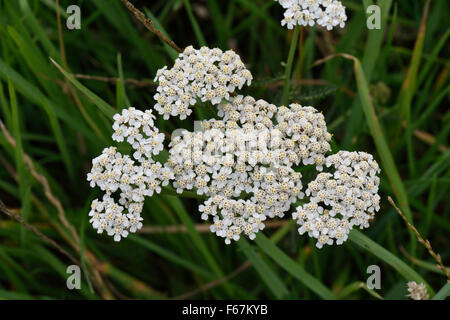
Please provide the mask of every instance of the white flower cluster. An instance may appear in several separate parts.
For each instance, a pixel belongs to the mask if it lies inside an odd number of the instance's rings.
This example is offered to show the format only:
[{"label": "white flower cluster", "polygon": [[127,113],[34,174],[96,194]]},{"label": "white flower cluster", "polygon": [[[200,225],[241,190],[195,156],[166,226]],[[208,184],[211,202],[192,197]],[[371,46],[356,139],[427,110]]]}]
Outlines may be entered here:
[{"label": "white flower cluster", "polygon": [[429,300],[429,295],[427,291],[427,289],[424,283],[417,284],[415,281],[411,281],[407,283],[407,285],[409,294],[407,296],[414,300]]},{"label": "white flower cluster", "polygon": [[[217,195],[211,198],[210,198],[203,204],[199,206],[199,211],[202,212],[202,217],[205,221],[209,216],[213,216],[213,224],[210,228],[212,232],[221,237],[225,238],[225,243],[230,244],[232,240],[238,241],[242,232],[252,240],[256,237],[256,233],[264,228],[264,223],[262,222],[266,219],[266,215],[257,213],[257,206],[250,200],[241,200],[229,199],[221,195]],[[220,210],[221,217],[219,214],[218,214]]]},{"label": "white flower cluster", "polygon": [[[89,215],[92,217],[90,221],[95,229],[101,234],[104,230],[117,241],[127,236],[129,232],[135,232],[142,227],[141,213],[145,196],[152,196],[154,192],[159,193],[162,185],[167,185],[174,176],[170,168],[154,161],[151,156],[158,154],[163,148],[164,135],[160,133],[154,126],[153,117],[151,110],[143,112],[134,108],[129,108],[114,116],[115,121],[113,125],[114,132],[112,138],[117,142],[127,141],[133,148],[133,160],[130,156],[121,154],[116,147],[105,148],[100,156],[93,159],[91,172],[86,176],[92,187],[98,186],[105,194],[102,200],[95,199],[92,203]],[[115,197],[119,200],[116,204]]]},{"label": "white flower cluster", "polygon": [[[316,246],[320,248],[325,244],[344,243],[352,226],[367,227],[379,207],[378,185],[380,180],[376,175],[380,170],[376,161],[368,153],[343,151],[325,158],[331,149],[330,142],[332,135],[328,132],[324,116],[313,107],[296,104],[278,107],[265,101],[242,95],[231,96],[235,89],[251,83],[252,77],[236,53],[203,47],[198,51],[189,46],[177,59],[173,68],[169,70],[165,67],[157,72],[156,80],[159,84],[155,108],[166,119],[172,116],[187,117],[192,111],[189,107],[198,100],[218,105],[218,115],[222,120],[211,119],[202,121],[200,130],[192,132],[181,130],[179,135],[174,135],[169,145],[169,160],[163,165],[151,158],[163,150],[164,135],[154,126],[154,117],[151,110],[141,111],[131,107],[114,116],[112,140],[129,143],[133,155],[123,155],[114,147],[105,148],[102,154],[93,160],[93,167],[87,178],[93,188],[97,186],[106,193],[101,200],[96,199],[91,203],[90,222],[99,233],[105,231],[117,241],[142,227],[141,214],[145,197],[161,192],[161,187],[172,182],[178,193],[192,189],[207,199],[198,207],[203,220],[212,219],[211,231],[229,243],[243,236],[253,239],[263,227],[266,220],[282,216],[306,194],[310,199],[309,203],[299,206],[293,216],[300,226],[298,232],[318,239]],[[290,13],[298,8],[315,13],[312,17],[319,25],[324,18],[318,12],[333,18],[330,25],[335,25],[345,11],[338,10],[340,2],[328,0],[309,1],[279,0]],[[334,173],[320,172],[304,193],[300,173],[293,169],[300,164],[314,166],[319,172],[332,165],[336,169]]]},{"label": "white flower cluster", "polygon": [[[327,157],[325,161],[327,167],[333,166],[336,170],[334,174],[323,172],[317,175],[316,179],[309,183],[305,194],[310,197],[310,202],[302,206],[297,207],[297,211],[293,215],[300,226],[298,230],[300,234],[307,233],[311,237],[318,239],[316,245],[319,249],[325,244],[331,245],[335,240],[338,245],[346,241],[348,234],[353,226],[358,226],[362,229],[369,227],[369,222],[374,216],[375,212],[379,210],[380,197],[377,193],[380,180],[376,175],[380,170],[378,165],[371,155],[364,152],[355,152],[342,151]],[[331,207],[329,211],[325,206]]]},{"label": "white flower cluster", "polygon": [[228,99],[236,88],[241,89],[245,83],[250,86],[252,79],[252,75],[250,71],[246,69],[239,56],[231,50],[223,52],[220,48],[211,49],[206,47],[196,50],[190,45],[179,56],[176,60],[174,66],[169,70],[165,67],[157,71],[155,81],[159,81],[158,92],[154,97],[157,102],[155,108],[166,120],[171,116],[180,116],[180,119],[184,119],[192,113],[190,106],[196,104],[197,98],[204,102],[208,101],[214,104],[218,104],[224,99]]},{"label": "white flower cluster", "polygon": [[[297,165],[301,162],[305,165],[310,165],[315,164],[320,171],[324,163],[325,153],[331,150],[329,142],[332,136],[327,130],[325,119],[322,113],[318,113],[316,109],[310,106],[304,107],[297,103],[286,106],[277,107],[262,100],[256,100],[252,97],[237,96],[231,99],[230,103],[222,105],[219,109],[219,116],[223,116],[225,120],[229,120],[239,123],[244,129],[250,125],[254,125],[258,128],[264,127],[269,129],[271,138],[270,143],[271,150],[265,155],[269,162],[280,162],[288,166]],[[272,124],[275,119],[276,125]]]},{"label": "white flower cluster", "polygon": [[275,0],[286,10],[284,13],[284,18],[281,22],[282,26],[286,25],[288,29],[293,29],[294,25],[307,26],[313,26],[317,24],[330,30],[337,26],[343,28],[347,19],[345,8],[340,1],[334,0]]},{"label": "white flower cluster", "polygon": [[[211,227],[211,231],[224,238],[227,244],[233,239],[237,241],[242,233],[248,236],[252,239],[257,231],[263,228],[263,222],[266,218],[282,217],[292,204],[303,198],[301,174],[293,170],[292,166],[300,163],[315,164],[317,168],[321,169],[325,159],[324,154],[330,150],[329,141],[331,137],[327,130],[323,115],[311,107],[303,107],[298,104],[278,108],[262,100],[257,101],[251,97],[236,96],[228,103],[221,106],[219,112],[225,121],[214,120],[202,121],[202,131],[192,132],[186,131],[171,140],[169,163],[175,175],[174,186],[180,194],[184,190],[196,189],[197,193],[206,195],[209,199],[199,207],[203,220],[213,216],[214,223]],[[234,199],[245,195],[247,200]]]}]

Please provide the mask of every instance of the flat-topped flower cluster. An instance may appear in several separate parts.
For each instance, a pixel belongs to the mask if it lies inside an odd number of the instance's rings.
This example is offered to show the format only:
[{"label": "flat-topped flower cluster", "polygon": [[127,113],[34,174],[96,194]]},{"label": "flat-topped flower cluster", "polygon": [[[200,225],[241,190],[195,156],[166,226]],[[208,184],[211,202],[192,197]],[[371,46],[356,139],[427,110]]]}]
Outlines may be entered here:
[{"label": "flat-topped flower cluster", "polygon": [[380,199],[378,192],[379,178],[375,175],[381,171],[371,155],[364,152],[355,152],[341,151],[336,154],[328,156],[325,161],[327,167],[333,166],[336,170],[334,174],[322,172],[317,175],[316,179],[309,183],[305,194],[310,197],[310,202],[297,208],[293,215],[300,226],[298,230],[300,234],[307,233],[311,237],[318,239],[317,245],[320,249],[324,244],[333,244],[334,240],[341,245],[347,238],[349,233],[353,226],[358,226],[362,229],[369,227],[369,222],[374,216],[375,212],[379,210],[379,203]]},{"label": "flat-topped flower cluster", "polygon": [[161,186],[167,186],[174,176],[171,169],[166,165],[162,165],[152,159],[152,155],[158,154],[163,148],[164,135],[154,126],[154,117],[151,110],[141,111],[132,107],[114,116],[113,132],[112,139],[118,142],[126,141],[131,145],[133,152],[132,158],[128,155],[123,155],[114,147],[105,148],[100,156],[92,160],[93,167],[87,177],[91,187],[98,186],[105,194],[102,200],[96,199],[92,202],[90,214],[92,226],[100,233],[105,231],[117,241],[127,236],[129,232],[135,232],[142,227],[142,219],[141,214],[145,198],[161,191]]},{"label": "flat-topped flower cluster", "polygon": [[219,48],[212,49],[204,47],[198,50],[189,45],[179,56],[176,60],[174,65],[171,69],[163,68],[157,71],[155,79],[159,84],[157,88],[157,94],[153,97],[157,102],[154,107],[166,120],[171,116],[179,116],[182,120],[191,114],[192,110],[190,106],[194,105],[199,98],[203,103],[207,101],[215,105],[220,103],[224,99],[228,99],[236,88],[241,89],[244,84],[250,85],[252,80],[252,75],[250,71],[246,69],[239,56],[231,50],[224,52]]},{"label": "flat-topped flower cluster", "polygon": [[[266,220],[284,217],[291,209],[296,207],[292,217],[299,223],[299,234],[306,233],[317,240],[317,247],[344,243],[352,227],[366,228],[379,207],[378,185],[380,179],[375,175],[381,171],[372,156],[366,153],[342,151],[326,157],[331,150],[330,143],[332,135],[328,132],[324,116],[313,107],[296,104],[278,107],[266,101],[248,96],[229,94],[251,81],[251,74],[245,68],[237,54],[216,49],[202,48],[198,51],[190,47],[183,52],[171,70],[161,69],[156,77],[159,83],[156,108],[165,119],[171,116],[186,117],[191,111],[190,107],[199,100],[217,105],[217,114],[221,119],[202,120],[196,131],[177,130],[168,146],[168,159],[163,165],[152,158],[164,149],[164,135],[154,126],[154,117],[151,110],[141,111],[131,107],[114,116],[112,140],[129,143],[133,156],[123,155],[114,147],[106,148],[101,155],[93,160],[93,166],[88,178],[92,187],[99,186],[105,193],[104,197],[93,201],[90,214],[93,227],[100,233],[105,231],[117,241],[142,227],[141,214],[145,197],[158,193],[170,183],[179,194],[191,189],[206,199],[198,207],[202,219],[211,221],[211,232],[224,239],[226,244],[239,240],[242,235],[252,239],[264,228]],[[301,165],[312,165],[319,173],[303,192],[302,174],[298,170]],[[220,87],[225,90],[223,94],[216,94]],[[331,166],[335,172],[325,172]],[[190,99],[182,99],[183,95],[189,95]],[[208,94],[211,89],[215,94]]]},{"label": "flat-topped flower cluster", "polygon": [[293,29],[295,25],[304,26],[311,26],[318,25],[327,28],[327,30],[331,30],[337,26],[343,28],[347,19],[345,8],[340,1],[334,0],[275,0],[285,9],[284,18],[281,22],[281,26],[285,26],[289,29]]}]

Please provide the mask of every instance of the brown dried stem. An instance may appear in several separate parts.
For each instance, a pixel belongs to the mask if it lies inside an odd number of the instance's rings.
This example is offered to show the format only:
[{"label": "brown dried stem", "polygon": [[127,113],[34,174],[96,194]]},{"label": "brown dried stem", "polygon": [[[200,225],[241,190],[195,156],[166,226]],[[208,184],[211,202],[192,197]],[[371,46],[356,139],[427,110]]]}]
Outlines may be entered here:
[{"label": "brown dried stem", "polygon": [[434,251],[429,240],[424,240],[418,231],[406,218],[402,211],[398,208],[393,200],[390,196],[388,196],[388,200],[389,202],[395,209],[401,217],[405,222],[410,230],[415,234],[418,240],[428,251],[432,257],[436,260],[438,264],[437,266],[447,277],[450,281],[450,272],[444,265],[442,261],[441,256]]},{"label": "brown dried stem", "polygon": [[[60,54],[63,66],[67,70],[69,70],[65,49],[63,36],[61,19],[59,11],[60,6],[59,4],[59,0],[56,0],[56,15],[58,31],[58,37],[60,50]],[[75,90],[70,83],[67,78],[64,79],[66,86],[64,87],[68,90],[64,93],[67,93],[71,97],[83,116],[88,122],[91,126],[93,122],[83,105],[78,95]],[[96,129],[96,133],[99,134],[99,133]],[[95,125],[94,128],[95,131]]]},{"label": "brown dried stem", "polygon": [[[108,77],[92,75],[80,74],[71,74],[76,78],[81,79],[92,80],[110,83],[114,83],[115,84],[121,78],[113,77]],[[157,85],[152,81],[146,80],[140,80],[128,78],[129,79],[124,79],[123,82],[131,85],[137,87],[152,87]]]},{"label": "brown dried stem", "polygon": [[231,273],[219,279],[210,282],[201,287],[194,290],[175,297],[170,300],[184,300],[208,290],[218,286],[219,285],[235,277],[250,267],[253,264],[248,260],[245,262],[239,267]]},{"label": "brown dried stem", "polygon": [[[48,181],[44,175],[38,173],[31,158],[26,154],[24,152],[24,162],[29,168],[32,175],[43,187],[45,195],[49,201],[57,210],[59,219],[64,226],[70,231],[74,241],[68,241],[77,252],[81,252],[80,238],[74,227],[68,221],[61,203],[57,197],[55,197],[51,191]],[[85,253],[88,258],[87,260],[89,264],[91,264],[95,282],[104,298],[111,298],[111,294],[107,291],[106,291],[100,274],[95,266],[99,264],[95,256],[86,249]],[[0,128],[6,139],[14,149],[16,146],[16,142],[7,129],[3,122],[0,119]]]},{"label": "brown dried stem", "polygon": [[[24,163],[28,166],[33,177],[43,186],[44,192],[47,198],[50,202],[57,210],[59,218],[61,222],[71,233],[76,243],[78,244],[80,240],[78,235],[75,229],[68,221],[65,214],[64,210],[60,201],[52,194],[48,181],[45,176],[38,173],[30,157],[26,154],[24,154]],[[11,135],[2,121],[0,119],[0,128],[4,135],[6,139],[15,149],[16,143],[14,139]]]},{"label": "brown dried stem", "polygon": [[181,53],[184,51],[179,47],[171,40],[166,37],[160,30],[156,28],[152,20],[151,19],[146,17],[143,12],[142,12],[136,8],[135,8],[133,4],[127,0],[121,0],[128,10],[132,12],[137,19],[150,31],[153,33],[164,42],[177,51],[177,52]]},{"label": "brown dried stem", "polygon": [[67,257],[74,263],[78,265],[80,265],[80,263],[74,256],[69,253],[64,249],[57,243],[52,239],[48,237],[38,230],[36,227],[25,222],[23,218],[18,214],[14,212],[7,208],[5,204],[0,199],[0,211],[4,213],[17,221],[27,229],[31,231],[44,241],[53,246],[61,253]]}]

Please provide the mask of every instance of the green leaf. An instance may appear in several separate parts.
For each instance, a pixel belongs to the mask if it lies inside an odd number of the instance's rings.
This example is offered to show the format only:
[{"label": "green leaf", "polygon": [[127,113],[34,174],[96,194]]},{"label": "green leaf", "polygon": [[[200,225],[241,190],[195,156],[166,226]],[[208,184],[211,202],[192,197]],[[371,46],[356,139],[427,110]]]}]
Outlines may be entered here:
[{"label": "green leaf", "polygon": [[300,26],[296,25],[296,26],[293,33],[289,51],[288,58],[286,65],[283,91],[281,101],[281,105],[287,105],[289,102],[289,95],[291,79],[293,61],[296,50],[299,37],[300,28],[302,28]]},{"label": "green leaf", "polygon": [[362,233],[356,230],[352,230],[349,235],[349,240],[355,244],[373,254],[383,261],[391,266],[404,277],[406,281],[415,281],[418,283],[423,283],[428,287],[429,292],[434,293],[434,291],[426,281],[415,271],[404,262],[386,249],[369,238]]},{"label": "green leaf", "polygon": [[[218,277],[223,277],[224,273],[217,262],[214,258],[206,244],[199,233],[195,228],[195,226],[190,216],[183,205],[183,203],[177,197],[171,196],[162,196],[168,199],[168,201],[180,219],[183,225],[185,225],[192,240],[194,245],[195,245],[202,255],[206,262]],[[226,289],[230,292],[230,288],[226,283],[225,285]]]},{"label": "green leaf", "polygon": [[[353,61],[354,71],[360,100],[370,132],[372,136],[382,163],[382,167],[386,172],[387,177],[388,177],[393,191],[399,202],[401,208],[408,220],[408,221],[412,222],[412,214],[409,205],[407,193],[399,173],[393,157],[385,137],[371,99],[369,92],[369,87],[363,70],[360,62],[356,57],[346,54],[339,54],[335,56],[340,56]],[[412,235],[411,235],[414,239],[416,238]]]},{"label": "green leaf", "polygon": [[450,284],[448,281],[436,294],[433,298],[433,300],[445,300],[450,294]]},{"label": "green leaf", "polygon": [[188,16],[192,26],[199,45],[202,47],[207,45],[205,38],[197,21],[192,11],[190,0],[182,0],[184,1],[184,5],[186,9]]},{"label": "green leaf", "polygon": [[277,299],[282,299],[286,297],[289,293],[287,288],[274,271],[270,269],[266,262],[260,257],[246,239],[242,238],[238,243],[240,247],[260,276],[262,280],[273,293]]},{"label": "green leaf", "polygon": [[83,85],[76,79],[70,74],[66,71],[54,60],[50,58],[51,61],[58,69],[69,81],[92,101],[111,121],[113,117],[116,112],[113,107],[112,107],[102,99],[90,90]]},{"label": "green leaf", "polygon": [[[9,80],[8,84],[10,101],[11,105],[12,126],[12,130],[15,142],[15,154],[16,166],[18,175],[19,189],[21,201],[21,211],[22,217],[24,221],[28,221],[29,212],[30,204],[30,195],[31,187],[30,183],[29,172],[24,162],[24,154],[23,150],[21,133],[18,107],[14,88],[11,82]],[[27,229],[23,227],[21,229],[21,236],[22,244],[26,244],[26,239]]]},{"label": "green leaf", "polygon": [[[16,90],[38,106],[42,107],[48,113],[50,110],[56,116],[65,122],[70,127],[82,133],[94,143],[98,143],[98,137],[94,134],[80,121],[67,112],[64,108],[56,108],[54,105],[37,87],[27,80],[2,60],[0,58],[0,77],[7,81],[10,80],[14,85]],[[59,130],[55,127],[51,127],[55,132]],[[46,105],[51,106],[51,109],[46,109]],[[49,117],[53,117],[50,114]]]},{"label": "green leaf", "polygon": [[183,258],[167,249],[149,240],[137,235],[129,235],[129,239],[134,242],[155,253],[174,263],[179,265],[195,273],[211,280],[215,278],[210,272],[192,262],[188,260]]},{"label": "green leaf", "polygon": [[[156,16],[154,16],[150,10],[146,9],[144,9],[145,13],[151,18],[156,28],[162,32],[167,38],[167,39],[172,40],[170,36],[166,31],[162,25],[160,23]],[[166,43],[164,42],[163,41],[163,45],[166,51],[171,58],[173,60],[174,60],[178,57],[179,53],[173,48]]]},{"label": "green leaf", "polygon": [[126,93],[123,73],[122,62],[122,57],[120,53],[118,53],[117,56],[117,66],[119,77],[117,82],[116,91],[117,102],[116,103],[118,109],[121,110],[125,108],[130,107],[131,105]]},{"label": "green leaf", "polygon": [[328,299],[333,300],[337,297],[322,283],[317,279],[307,272],[304,268],[289,257],[270,240],[261,233],[259,233],[255,239],[255,241],[259,248],[275,261],[278,265],[284,269],[323,299]]},{"label": "green leaf", "polygon": [[[368,30],[368,37],[364,51],[364,54],[362,60],[362,67],[365,73],[368,82],[370,82],[371,76],[383,46],[382,44],[387,23],[392,2],[392,0],[383,0],[378,2],[382,16],[381,19],[381,29],[376,29]],[[359,99],[353,99],[351,114],[342,144],[343,144],[344,148],[348,148],[356,132],[357,128],[359,128],[362,117],[361,103]],[[364,6],[366,8],[373,3],[371,1],[365,1]]]}]

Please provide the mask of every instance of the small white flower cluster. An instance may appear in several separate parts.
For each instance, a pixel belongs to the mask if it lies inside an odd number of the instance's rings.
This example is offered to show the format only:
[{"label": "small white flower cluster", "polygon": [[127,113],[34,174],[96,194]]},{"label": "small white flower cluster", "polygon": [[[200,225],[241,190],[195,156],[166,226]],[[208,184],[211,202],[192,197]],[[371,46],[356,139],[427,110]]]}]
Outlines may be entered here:
[{"label": "small white flower cluster", "polygon": [[414,300],[429,300],[429,295],[427,291],[427,289],[424,283],[417,284],[415,281],[411,281],[407,283],[407,285],[409,294],[407,296]]},{"label": "small white flower cluster", "polygon": [[340,1],[334,0],[275,0],[286,10],[284,13],[284,18],[281,22],[282,26],[286,25],[288,29],[293,29],[295,25],[306,26],[313,26],[317,24],[330,30],[337,26],[343,28],[347,19],[345,8]]},{"label": "small white flower cluster", "polygon": [[152,154],[157,155],[163,148],[164,134],[160,133],[158,129],[154,127],[154,120],[155,116],[152,114],[152,110],[141,111],[131,107],[122,111],[122,114],[117,114],[112,118],[115,120],[112,127],[114,131],[112,139],[118,142],[123,142],[125,139],[132,147],[135,151],[133,157],[140,162],[151,159]]},{"label": "small white flower cluster", "polygon": [[[316,109],[310,106],[302,106],[298,103],[292,104],[288,107],[285,106],[277,107],[262,100],[256,100],[252,97],[237,96],[231,99],[230,103],[222,105],[219,109],[219,116],[223,116],[224,120],[229,120],[239,123],[245,130],[245,127],[253,124],[258,128],[264,127],[270,130],[270,134],[271,138],[270,143],[271,150],[265,156],[270,163],[276,161],[288,166],[297,165],[301,162],[305,165],[310,165],[315,164],[317,169],[321,170],[325,159],[324,154],[331,150],[329,142],[332,136],[327,130],[325,119],[322,113],[318,113]],[[273,124],[273,119],[276,120],[276,125]]]},{"label": "small white flower cluster", "polygon": [[[205,221],[209,216],[213,216],[213,223],[210,227],[210,230],[218,236],[225,238],[225,243],[230,244],[232,240],[238,241],[242,232],[252,240],[256,237],[257,232],[264,229],[264,225],[263,221],[266,220],[266,215],[257,213],[257,206],[250,200],[240,200],[228,199],[221,195],[217,195],[211,198],[210,198],[203,204],[199,206],[199,211],[202,212],[202,217]],[[218,213],[220,210],[221,218]]]},{"label": "small white flower cluster", "polygon": [[[114,116],[115,121],[113,125],[114,132],[112,138],[119,142],[126,141],[132,146],[134,161],[130,156],[121,154],[116,147],[105,148],[100,156],[93,159],[91,172],[86,176],[92,187],[98,186],[105,194],[102,200],[95,199],[92,203],[89,215],[92,217],[90,221],[99,234],[106,230],[109,236],[114,236],[114,241],[120,241],[121,237],[126,237],[129,232],[135,232],[142,227],[141,213],[145,196],[152,196],[154,192],[159,193],[162,185],[167,185],[174,176],[172,171],[167,165],[163,167],[160,163],[153,160],[152,155],[158,154],[163,148],[164,135],[160,133],[154,126],[151,109],[143,112],[134,108],[129,108]],[[117,193],[118,203],[113,199]]]},{"label": "small white flower cluster", "polygon": [[[331,137],[327,130],[323,115],[311,107],[303,107],[298,104],[278,108],[262,100],[257,101],[251,97],[237,96],[219,108],[219,113],[225,121],[212,120],[202,121],[202,131],[193,132],[185,131],[171,140],[169,163],[175,175],[174,185],[178,193],[195,188],[198,194],[210,197],[200,208],[203,220],[213,216],[214,223],[211,227],[211,231],[224,238],[227,243],[238,239],[242,233],[248,236],[252,239],[257,231],[262,229],[265,218],[283,217],[292,204],[303,198],[301,174],[292,169],[292,165],[298,165],[302,160],[304,164],[314,164],[321,170],[325,159],[324,154],[330,150],[329,141]],[[247,195],[247,200],[232,199],[243,195]]]},{"label": "small white flower cluster", "polygon": [[223,52],[220,48],[211,49],[207,47],[203,47],[198,50],[189,45],[179,56],[176,60],[174,66],[169,70],[165,67],[157,71],[155,81],[159,82],[157,89],[158,93],[153,97],[157,102],[155,108],[166,120],[171,116],[178,116],[183,120],[192,113],[190,106],[195,104],[197,98],[204,102],[210,102],[215,105],[220,103],[224,99],[228,99],[236,88],[241,89],[244,84],[250,85],[253,78],[251,72],[245,68],[245,66],[238,55],[231,50]]},{"label": "small white flower cluster", "polygon": [[[378,194],[379,178],[375,175],[380,172],[378,164],[371,155],[364,152],[355,152],[341,151],[326,158],[325,162],[327,167],[333,166],[336,170],[334,174],[323,172],[317,175],[316,179],[309,183],[305,194],[310,197],[310,202],[302,206],[297,207],[297,211],[292,215],[300,226],[298,230],[300,234],[307,233],[311,237],[318,239],[316,245],[319,249],[325,244],[331,245],[335,242],[339,245],[346,241],[348,234],[353,226],[358,226],[362,229],[368,227],[371,220],[379,209],[380,198]],[[330,206],[331,210],[326,209],[325,206]]]}]

